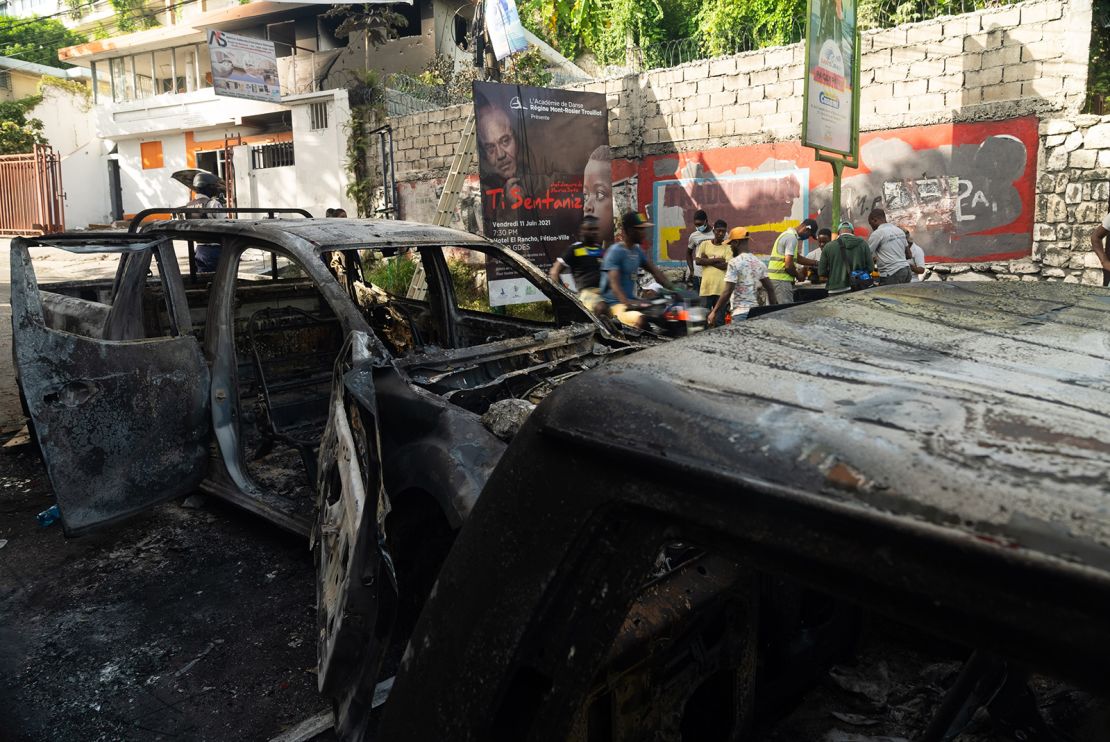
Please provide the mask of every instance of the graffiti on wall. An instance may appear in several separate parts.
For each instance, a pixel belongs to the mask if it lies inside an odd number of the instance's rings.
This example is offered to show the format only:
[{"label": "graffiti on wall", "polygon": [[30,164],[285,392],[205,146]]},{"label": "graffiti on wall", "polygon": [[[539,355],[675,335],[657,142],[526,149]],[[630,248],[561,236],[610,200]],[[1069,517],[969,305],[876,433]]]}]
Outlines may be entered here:
[{"label": "graffiti on wall", "polygon": [[[397,184],[399,213],[400,219],[429,224],[433,223],[444,186],[444,178],[419,181],[401,182]],[[472,175],[465,180],[450,222],[447,226],[476,234],[481,233],[482,223],[480,196],[480,183],[477,175]]]},{"label": "graffiti on wall", "polygon": [[[889,221],[908,228],[933,262],[948,262],[1019,258],[1031,252],[1039,126],[1035,116],[1000,121],[947,124],[861,134],[861,167],[845,171],[842,187],[842,214],[852,219],[859,235],[867,234],[866,216],[872,208],[885,208]],[[694,211],[703,207],[712,219],[723,218],[732,226],[744,226],[753,232],[753,251],[766,254],[776,233],[810,215],[824,227],[831,226],[831,168],[813,160],[812,152],[794,141],[650,157],[637,161],[614,161],[614,180],[637,178],[638,200],[659,224],[651,237],[656,258],[665,265],[683,264]]]},{"label": "graffiti on wall", "polygon": [[787,228],[800,222],[808,212],[808,172],[804,169],[719,177],[706,177],[656,181],[653,196],[655,228],[655,244],[658,250],[658,259],[665,263],[685,263],[688,242],[692,229],[692,213],[700,208],[711,214],[712,220],[722,219],[730,226],[746,226],[752,239],[752,251],[758,254],[769,253],[776,236]]}]

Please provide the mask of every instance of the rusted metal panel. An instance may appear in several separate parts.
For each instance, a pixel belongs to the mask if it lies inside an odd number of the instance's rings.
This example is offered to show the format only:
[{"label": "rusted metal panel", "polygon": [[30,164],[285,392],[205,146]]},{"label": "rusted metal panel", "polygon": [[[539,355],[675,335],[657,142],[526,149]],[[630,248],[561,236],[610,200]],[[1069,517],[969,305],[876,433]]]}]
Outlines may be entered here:
[{"label": "rusted metal panel", "polygon": [[28,235],[60,232],[65,230],[63,195],[59,154],[50,147],[36,145],[30,154],[0,155],[0,234]]},{"label": "rusted metal panel", "polygon": [[26,244],[18,238],[12,245],[13,344],[20,381],[67,532],[70,536],[125,517],[153,504],[192,491],[204,477],[207,467],[209,429],[208,370],[197,342],[192,336],[116,343],[48,328]]}]

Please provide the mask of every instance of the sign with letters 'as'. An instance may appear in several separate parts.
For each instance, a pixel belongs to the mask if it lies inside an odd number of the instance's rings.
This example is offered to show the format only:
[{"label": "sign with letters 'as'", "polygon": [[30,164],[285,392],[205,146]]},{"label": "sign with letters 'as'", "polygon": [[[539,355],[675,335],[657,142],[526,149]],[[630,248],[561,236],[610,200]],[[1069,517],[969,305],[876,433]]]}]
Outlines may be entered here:
[{"label": "sign with letters 'as'", "polygon": [[208,32],[208,40],[214,91],[217,95],[272,102],[280,102],[281,96],[274,42],[213,30]]}]

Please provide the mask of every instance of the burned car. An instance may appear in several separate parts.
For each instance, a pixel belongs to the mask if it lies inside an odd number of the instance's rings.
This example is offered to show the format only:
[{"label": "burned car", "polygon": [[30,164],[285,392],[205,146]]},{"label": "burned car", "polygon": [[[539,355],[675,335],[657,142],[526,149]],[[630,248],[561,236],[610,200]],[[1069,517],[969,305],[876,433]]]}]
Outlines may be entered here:
[{"label": "burned car", "polygon": [[[12,241],[13,346],[20,389],[49,474],[67,535],[78,535],[199,488],[299,534],[312,535],[318,569],[320,687],[336,700],[340,728],[359,724],[390,643],[408,638],[395,622],[411,624],[453,539],[506,446],[482,420],[501,404],[528,406],[577,373],[637,348],[601,326],[569,292],[513,252],[467,232],[397,221],[294,218],[214,218],[159,220],[127,233],[75,233]],[[39,286],[29,252],[36,246],[120,256],[115,278]],[[192,257],[197,244],[220,245],[219,267],[213,274],[198,274]],[[490,303],[494,287],[507,290],[506,301]]]},{"label": "burned car", "polygon": [[[954,739],[980,706],[988,707],[998,739],[1059,739],[1046,730],[1024,680],[1034,670],[1104,693],[1110,661],[1110,352],[1110,293],[1103,289],[1060,284],[947,282],[883,287],[799,306],[645,351],[564,383],[536,409],[502,457],[447,560],[415,628],[379,729],[381,740],[746,739],[800,656],[788,647],[829,647],[845,634],[818,634],[851,609],[885,617],[956,647],[966,663],[910,737],[923,740]],[[703,553],[700,573],[733,603],[717,633],[728,660],[694,686],[680,672],[689,662],[716,663],[704,647],[628,686],[613,684],[613,658],[625,654],[629,628],[637,629],[642,644],[674,645],[677,639],[640,607],[644,582],[656,571],[660,550],[678,542]],[[785,581],[801,587],[803,600],[785,612],[767,589]],[[671,717],[652,717],[653,702],[663,696],[687,698]],[[792,739],[895,739],[867,734],[796,736]],[[1085,739],[1108,739],[1106,721]]]}]

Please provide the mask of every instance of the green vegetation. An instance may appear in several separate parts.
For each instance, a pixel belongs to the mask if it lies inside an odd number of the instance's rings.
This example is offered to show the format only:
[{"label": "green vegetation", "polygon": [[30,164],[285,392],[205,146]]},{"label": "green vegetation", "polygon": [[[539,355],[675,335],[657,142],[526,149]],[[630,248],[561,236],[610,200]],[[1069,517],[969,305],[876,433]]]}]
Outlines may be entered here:
[{"label": "green vegetation", "polygon": [[87,40],[83,35],[72,32],[56,19],[31,19],[0,16],[0,56],[12,57],[25,61],[54,67],[71,66],[58,61],[58,49],[83,43]]},{"label": "green vegetation", "polygon": [[[807,0],[611,0],[520,0],[518,6],[523,24],[567,57],[577,59],[591,54],[600,65],[626,64],[629,48],[638,47],[641,57],[635,63],[650,68],[757,48],[794,43],[804,38],[807,8]],[[859,0],[858,13],[861,29],[885,27],[1017,2],[1014,0]]]},{"label": "green vegetation", "polygon": [[1105,102],[1110,96],[1110,0],[1093,0],[1093,23],[1088,72],[1088,107],[1092,112],[1105,113],[1107,109]]},{"label": "green vegetation", "polygon": [[377,260],[365,267],[365,277],[373,285],[393,295],[405,296],[417,267],[417,263],[406,255],[398,255],[398,256]]},{"label": "green vegetation", "polygon": [[41,96],[32,96],[14,101],[0,102],[0,155],[26,153],[31,152],[35,144],[47,144],[42,134],[43,124],[40,120],[26,117],[28,113],[42,100]]},{"label": "green vegetation", "polygon": [[466,310],[494,314],[552,324],[554,320],[553,308],[549,300],[507,305],[499,307],[491,307],[489,300],[489,293],[485,267],[457,259],[447,259],[458,307]]}]

